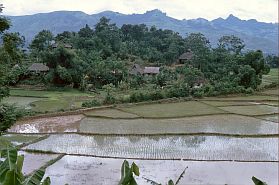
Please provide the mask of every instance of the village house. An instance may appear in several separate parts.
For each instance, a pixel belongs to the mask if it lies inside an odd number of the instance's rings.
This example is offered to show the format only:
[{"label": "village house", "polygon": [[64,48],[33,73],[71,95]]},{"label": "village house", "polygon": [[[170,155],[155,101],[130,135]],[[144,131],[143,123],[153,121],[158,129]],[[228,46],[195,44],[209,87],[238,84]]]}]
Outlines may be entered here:
[{"label": "village house", "polygon": [[145,67],[143,73],[145,75],[156,75],[160,73],[160,67]]},{"label": "village house", "polygon": [[49,71],[49,67],[45,65],[42,63],[33,63],[28,69],[28,71],[38,73],[44,73]]},{"label": "village house", "polygon": [[178,60],[178,64],[188,64],[186,63],[190,64],[188,63],[193,59],[194,55],[192,51],[189,49],[188,48],[187,52],[183,53],[179,58]]},{"label": "village house", "polygon": [[132,75],[142,75],[143,74],[143,70],[140,65],[136,64],[134,64],[129,70],[129,74]]},{"label": "village house", "polygon": [[73,49],[73,46],[70,44],[62,44],[54,43],[51,45],[53,49],[58,48],[58,46],[62,45],[64,48],[69,49]]}]

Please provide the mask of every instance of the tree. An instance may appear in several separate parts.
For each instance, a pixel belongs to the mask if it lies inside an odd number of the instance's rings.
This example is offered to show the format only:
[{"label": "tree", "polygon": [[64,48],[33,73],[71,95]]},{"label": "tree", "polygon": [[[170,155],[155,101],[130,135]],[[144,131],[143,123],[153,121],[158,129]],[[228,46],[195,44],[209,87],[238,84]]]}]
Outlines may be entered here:
[{"label": "tree", "polygon": [[270,69],[268,65],[265,62],[264,57],[262,51],[258,50],[256,51],[251,51],[245,54],[244,57],[243,61],[240,61],[245,65],[249,65],[255,70],[256,74],[257,75],[261,78],[262,75],[264,74],[268,74]]},{"label": "tree", "polygon": [[242,50],[243,48],[244,50],[245,45],[243,40],[233,35],[229,36],[224,36],[219,39],[218,47],[225,50],[229,52],[231,52],[235,54],[240,54]]},{"label": "tree", "polygon": [[195,66],[202,71],[204,71],[205,66],[206,67],[210,51],[211,48],[209,40],[202,34],[200,33],[192,33],[186,37],[185,40],[186,48],[191,49],[191,50],[194,54],[193,65]]},{"label": "tree", "polygon": [[6,33],[2,35],[3,45],[3,51],[2,55],[5,55],[2,60],[4,60],[11,65],[14,65],[20,63],[24,56],[23,51],[19,48],[22,48],[23,47],[25,42],[25,38],[18,33]]},{"label": "tree", "polygon": [[30,47],[31,51],[31,55],[36,58],[40,58],[43,52],[47,51],[50,47],[54,38],[53,34],[48,30],[42,30],[42,31],[38,33],[32,41],[29,47]]},{"label": "tree", "polygon": [[74,87],[77,88],[80,86],[80,83],[83,78],[85,69],[83,61],[79,58],[73,50],[70,50],[63,47],[58,47],[58,48],[48,52],[42,57],[42,61],[47,64],[47,65],[50,69],[50,71],[47,75],[47,80],[55,85],[59,85],[63,86],[73,84]]}]

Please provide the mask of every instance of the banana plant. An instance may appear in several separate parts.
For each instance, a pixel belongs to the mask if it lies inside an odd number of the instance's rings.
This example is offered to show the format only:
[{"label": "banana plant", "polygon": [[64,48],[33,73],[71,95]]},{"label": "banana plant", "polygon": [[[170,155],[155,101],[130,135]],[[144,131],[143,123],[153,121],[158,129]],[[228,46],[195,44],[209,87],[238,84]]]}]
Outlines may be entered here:
[{"label": "banana plant", "polygon": [[39,170],[33,173],[30,177],[26,178],[24,176],[22,172],[22,169],[24,160],[24,156],[18,156],[17,150],[14,148],[7,148],[7,149],[0,151],[0,158],[4,158],[4,161],[0,161],[0,185],[50,185],[50,180],[51,179],[47,178],[42,182],[43,177],[45,173],[45,171],[43,170]]},{"label": "banana plant", "polygon": [[119,183],[119,185],[137,185],[137,183],[135,179],[134,180],[134,175],[139,176],[140,172],[139,174],[139,167],[133,162],[130,168],[129,162],[125,160],[122,165],[121,170],[121,179]]},{"label": "banana plant", "polygon": [[255,185],[266,185],[268,184],[264,182],[257,178],[253,176],[252,178],[252,182],[253,181]]}]

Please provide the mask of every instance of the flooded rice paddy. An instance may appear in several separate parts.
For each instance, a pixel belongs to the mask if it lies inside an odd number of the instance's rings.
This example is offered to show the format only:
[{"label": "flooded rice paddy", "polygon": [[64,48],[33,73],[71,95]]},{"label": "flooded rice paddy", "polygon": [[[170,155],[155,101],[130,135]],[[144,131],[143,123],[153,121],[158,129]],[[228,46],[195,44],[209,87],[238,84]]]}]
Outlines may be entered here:
[{"label": "flooded rice paddy", "polygon": [[127,137],[113,136],[84,136],[76,134],[67,134],[65,135],[52,135],[46,139],[36,143],[27,146],[25,149],[44,151],[50,151],[58,153],[74,154],[89,155],[105,157],[133,158],[144,159],[184,159],[207,160],[229,160],[252,161],[278,161],[278,138],[238,138],[214,136],[153,136],[147,137],[131,136]]},{"label": "flooded rice paddy", "polygon": [[[278,181],[278,163],[246,162],[226,162],[190,161],[142,160],[127,160],[131,163],[134,162],[140,167],[140,176],[135,178],[139,185],[150,185],[144,178],[150,179],[159,183],[166,184],[171,178],[175,181],[186,167],[188,167],[184,176],[179,183],[182,184],[252,184],[251,177],[255,176],[261,179],[266,179],[266,182],[270,185],[276,185]],[[123,160],[119,159],[110,159],[89,157],[73,156],[64,156],[62,159],[47,168],[45,176],[50,176],[53,185],[59,185],[68,183],[71,185],[114,185],[118,184],[120,177],[120,168]]]},{"label": "flooded rice paddy", "polygon": [[41,167],[45,165],[50,161],[55,159],[60,156],[56,154],[48,154],[30,153],[22,151],[21,152],[20,150],[19,155],[24,155],[24,159],[23,170],[24,175],[26,175],[30,174],[36,170],[40,169]]},{"label": "flooded rice paddy", "polygon": [[[139,185],[149,184],[144,177],[166,185],[169,179],[176,180],[185,168],[188,167],[185,174],[180,183],[185,184],[252,184],[251,177],[255,176],[265,181],[270,185],[278,184],[278,166],[279,162],[278,155],[278,106],[277,97],[263,95],[257,96],[237,97],[201,100],[202,102],[194,101],[165,104],[155,104],[131,106],[121,106],[114,108],[89,111],[79,115],[75,115],[40,118],[19,121],[8,131],[12,133],[1,137],[19,146],[26,152],[19,152],[25,155],[24,174],[29,174],[33,171],[45,165],[49,165],[49,161],[60,159],[53,164],[47,167],[46,176],[50,176],[53,185],[67,184],[71,185],[86,185],[99,184],[105,185],[118,184],[120,177],[120,169],[124,158],[139,165],[141,174],[136,179]],[[56,154],[43,154],[51,152]],[[68,154],[61,159],[63,154]]]},{"label": "flooded rice paddy", "polygon": [[114,119],[90,118],[85,118],[81,121],[80,126],[80,132],[87,133],[110,134],[160,134],[167,133],[171,134],[188,133],[211,133],[234,134],[244,135],[269,134],[278,134],[278,124],[272,122],[245,116],[235,115],[227,114],[229,115],[216,115],[193,117],[184,118],[168,119],[121,119],[122,120]]},{"label": "flooded rice paddy", "polygon": [[238,114],[247,115],[255,116],[256,115],[274,114],[278,114],[278,107],[271,106],[265,105],[256,105],[252,106],[234,106],[222,107],[220,108],[226,111]]}]

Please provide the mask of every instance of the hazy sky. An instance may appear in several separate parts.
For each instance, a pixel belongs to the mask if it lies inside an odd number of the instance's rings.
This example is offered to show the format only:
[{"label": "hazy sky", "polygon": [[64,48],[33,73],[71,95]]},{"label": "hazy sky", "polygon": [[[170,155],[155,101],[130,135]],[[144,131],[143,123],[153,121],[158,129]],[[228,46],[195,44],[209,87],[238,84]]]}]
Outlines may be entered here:
[{"label": "hazy sky", "polygon": [[232,14],[243,19],[255,19],[266,22],[278,22],[278,0],[113,0],[41,0],[0,0],[0,4],[2,3],[7,8],[3,11],[5,15],[22,15],[54,11],[59,10],[76,10],[85,12],[89,14],[97,13],[106,10],[111,10],[126,14],[137,13],[143,13],[148,10],[159,9],[166,13],[170,16],[179,19],[188,19],[202,17],[211,20],[220,17],[226,18],[230,14]]}]

